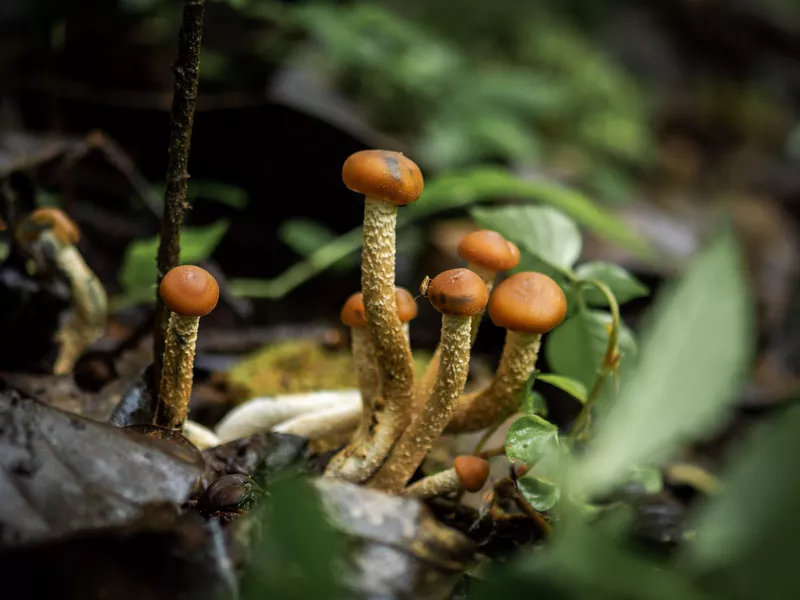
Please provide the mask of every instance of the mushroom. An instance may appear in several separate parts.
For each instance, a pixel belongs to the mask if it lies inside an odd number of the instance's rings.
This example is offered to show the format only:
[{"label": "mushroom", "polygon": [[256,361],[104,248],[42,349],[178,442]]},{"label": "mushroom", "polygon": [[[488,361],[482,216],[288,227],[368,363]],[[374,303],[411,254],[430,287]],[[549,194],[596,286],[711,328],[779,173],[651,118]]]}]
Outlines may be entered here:
[{"label": "mushroom", "polygon": [[[376,409],[376,401],[381,395],[380,378],[373,345],[366,329],[366,320],[363,301],[363,294],[357,293],[350,296],[343,307],[341,314],[341,321],[350,327],[353,358],[355,365],[363,402],[362,416],[357,430],[350,444],[331,459],[326,470],[327,475],[358,481],[367,476],[362,474],[385,457],[387,445],[391,445],[393,439],[377,437],[392,434],[391,428],[380,426],[385,413]],[[415,299],[408,290],[397,286],[395,293],[397,315],[402,325],[405,338],[408,339],[408,322],[417,316],[418,311]]]},{"label": "mushroom", "polygon": [[445,271],[432,280],[424,291],[431,304],[442,314],[442,327],[440,339],[441,363],[432,393],[423,410],[416,415],[397,441],[390,455],[369,482],[371,487],[397,492],[402,489],[425,457],[448,423],[467,379],[471,341],[471,318],[485,309],[489,295],[486,285],[477,274],[467,269],[460,268]]},{"label": "mushroom", "polygon": [[405,489],[402,494],[424,499],[447,495],[458,491],[477,492],[484,486],[489,476],[490,468],[488,461],[480,457],[469,455],[455,457],[452,468],[422,479]]},{"label": "mushroom", "polygon": [[454,433],[479,430],[496,424],[514,412],[519,406],[522,390],[535,368],[542,335],[558,326],[565,319],[567,307],[566,297],[560,286],[552,279],[544,274],[532,272],[523,272],[510,276],[496,287],[488,303],[488,311],[493,324],[508,329],[502,355],[494,380],[485,390],[464,396],[460,402],[447,428],[447,433]]},{"label": "mushroom", "polygon": [[170,270],[161,281],[159,292],[162,299],[171,312],[166,335],[162,374],[154,424],[173,429],[181,429],[187,417],[193,379],[193,364],[200,317],[209,313],[216,307],[219,297],[219,287],[214,277],[204,269],[194,266],[180,266]]},{"label": "mushroom", "polygon": [[[460,257],[467,262],[467,268],[479,275],[491,293],[497,272],[513,269],[520,263],[520,253],[518,247],[498,233],[490,230],[478,230],[464,236],[458,246],[458,252]],[[441,358],[441,351],[438,346],[416,388],[414,402],[415,412],[423,407],[433,389]],[[483,315],[483,310],[472,319],[471,342],[474,344]]]},{"label": "mushroom", "polygon": [[107,321],[107,295],[100,281],[88,266],[75,246],[81,237],[78,227],[63,211],[53,208],[44,208],[33,211],[19,225],[16,231],[16,237],[21,246],[31,252],[40,250],[46,259],[52,262],[69,279],[73,304],[73,310],[69,318],[57,334],[56,339],[59,344],[59,352],[52,371],[58,375],[69,373],[84,350],[103,335]]},{"label": "mushroom", "polygon": [[[375,454],[382,459],[389,452],[393,443],[409,422],[412,407],[413,385],[413,364],[410,346],[397,313],[395,290],[395,229],[398,206],[403,206],[417,201],[423,190],[423,177],[416,164],[399,153],[382,150],[367,150],[353,154],[345,161],[342,171],[343,182],[350,189],[365,195],[362,261],[362,289],[368,333],[374,349],[381,385],[381,397],[374,413],[382,415],[376,422],[375,443],[380,445]],[[358,479],[363,480],[373,473],[380,462],[372,461],[364,466]]]}]

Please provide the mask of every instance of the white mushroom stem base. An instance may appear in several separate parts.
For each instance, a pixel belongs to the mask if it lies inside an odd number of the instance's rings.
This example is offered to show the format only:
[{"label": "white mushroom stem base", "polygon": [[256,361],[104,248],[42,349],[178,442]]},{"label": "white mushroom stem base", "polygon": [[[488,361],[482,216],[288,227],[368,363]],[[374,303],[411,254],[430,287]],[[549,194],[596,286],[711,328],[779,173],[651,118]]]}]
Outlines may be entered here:
[{"label": "white mushroom stem base", "polygon": [[462,490],[460,480],[455,470],[451,468],[434,475],[426,477],[414,483],[403,491],[403,495],[424,499],[447,495]]},{"label": "white mushroom stem base", "polygon": [[462,433],[476,431],[495,425],[518,410],[523,389],[535,369],[541,342],[541,335],[508,331],[500,363],[493,381],[486,389],[465,396],[461,398],[446,429],[446,433]]},{"label": "white mushroom stem base", "polygon": [[411,477],[442,433],[450,419],[459,397],[463,390],[468,374],[471,339],[471,317],[442,315],[441,349],[441,364],[435,386],[428,403],[401,435],[385,462],[369,481],[369,486],[392,492],[399,492]]},{"label": "white mushroom stem base", "polygon": [[272,430],[276,432],[300,436],[313,440],[324,438],[352,431],[358,423],[362,412],[362,406],[359,398],[356,402],[350,401],[342,402],[337,405],[327,409],[295,417],[276,426]]},{"label": "white mushroom stem base", "polygon": [[346,390],[323,391],[306,394],[295,394],[265,398],[256,398],[245,402],[228,413],[216,426],[215,431],[221,444],[272,429],[280,424],[299,416],[331,409],[341,404],[356,405],[359,412],[361,411],[361,395],[359,390],[350,389]]}]

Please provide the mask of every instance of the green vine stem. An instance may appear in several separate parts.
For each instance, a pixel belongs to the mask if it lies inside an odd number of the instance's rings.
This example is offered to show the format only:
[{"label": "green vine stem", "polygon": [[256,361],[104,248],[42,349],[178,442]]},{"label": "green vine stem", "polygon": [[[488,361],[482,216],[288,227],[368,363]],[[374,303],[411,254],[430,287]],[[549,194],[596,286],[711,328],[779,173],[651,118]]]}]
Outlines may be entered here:
[{"label": "green vine stem", "polygon": [[591,418],[591,407],[602,391],[605,381],[609,374],[615,373],[618,366],[619,357],[618,350],[618,342],[621,318],[620,318],[619,305],[611,289],[603,282],[596,280],[585,280],[577,283],[579,298],[583,298],[580,294],[581,288],[585,286],[592,286],[599,290],[607,299],[612,317],[611,328],[606,353],[586,402],[575,421],[571,434],[573,439],[585,439],[588,434]]}]

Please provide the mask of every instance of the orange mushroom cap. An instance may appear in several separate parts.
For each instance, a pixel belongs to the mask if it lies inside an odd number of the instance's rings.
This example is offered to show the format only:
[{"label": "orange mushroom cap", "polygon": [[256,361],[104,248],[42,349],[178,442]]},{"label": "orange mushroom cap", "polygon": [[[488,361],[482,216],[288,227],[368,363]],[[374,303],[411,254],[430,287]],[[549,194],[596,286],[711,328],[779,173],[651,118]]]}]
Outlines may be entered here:
[{"label": "orange mushroom cap", "polygon": [[426,291],[426,296],[434,307],[441,313],[456,316],[473,316],[485,310],[489,295],[486,285],[478,275],[466,268],[458,268],[442,272],[429,282]]},{"label": "orange mushroom cap", "polygon": [[19,225],[16,232],[17,240],[24,245],[35,241],[43,230],[51,230],[55,236],[61,243],[73,245],[78,243],[80,236],[80,232],[75,222],[61,210],[56,208],[41,208],[30,213]]},{"label": "orange mushroom cap", "polygon": [[519,252],[515,245],[513,250],[511,244],[501,234],[490,230],[480,230],[468,234],[459,242],[458,250],[459,256],[465,260],[492,271],[505,271],[516,267],[519,263]]},{"label": "orange mushroom cap", "polygon": [[161,281],[159,292],[163,301],[172,312],[185,317],[200,317],[209,313],[216,307],[219,297],[219,288],[216,280],[208,271],[196,266],[180,266],[170,270]]},{"label": "orange mushroom cap", "polygon": [[552,279],[546,275],[534,272],[521,272],[508,277],[495,288],[488,305],[489,316],[494,324],[512,331],[519,332],[543,334],[557,327],[565,319],[567,308],[566,296],[560,286]]},{"label": "orange mushroom cap", "polygon": [[[340,313],[340,320],[347,326],[353,328],[364,328],[367,324],[363,300],[363,294],[359,292],[351,295],[344,304]],[[415,318],[418,312],[416,301],[409,291],[401,287],[397,287],[395,292],[397,307],[397,313],[401,322],[407,322]]]},{"label": "orange mushroom cap", "polygon": [[477,492],[484,486],[489,476],[490,468],[488,461],[477,456],[463,455],[455,458],[453,464],[454,469],[458,477],[462,487],[468,492]]},{"label": "orange mushroom cap", "polygon": [[507,240],[508,247],[511,254],[516,264],[514,265],[515,267],[519,264],[521,257],[520,251],[517,245],[513,242]]},{"label": "orange mushroom cap", "polygon": [[401,153],[383,150],[365,150],[353,154],[345,161],[342,171],[343,182],[350,190],[381,199],[399,206],[416,202],[422,193],[424,184],[420,169],[416,164]]},{"label": "orange mushroom cap", "polygon": [[401,287],[396,287],[395,295],[396,297],[397,313],[400,321],[404,323],[413,320],[418,315],[418,307],[413,295],[406,289]]},{"label": "orange mushroom cap", "polygon": [[351,295],[345,302],[340,313],[340,318],[343,324],[349,327],[360,329],[366,327],[367,324],[363,299],[363,295],[360,291]]}]

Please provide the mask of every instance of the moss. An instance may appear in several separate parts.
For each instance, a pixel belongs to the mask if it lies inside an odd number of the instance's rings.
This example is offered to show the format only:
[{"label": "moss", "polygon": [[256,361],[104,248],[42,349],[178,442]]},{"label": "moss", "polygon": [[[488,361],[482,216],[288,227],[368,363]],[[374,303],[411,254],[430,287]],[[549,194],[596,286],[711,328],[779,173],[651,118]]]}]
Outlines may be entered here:
[{"label": "moss", "polygon": [[[294,340],[268,346],[245,358],[228,373],[228,383],[233,387],[242,390],[242,400],[252,397],[357,387],[356,374],[349,351],[328,349],[311,340]],[[430,357],[430,353],[415,353],[415,370],[420,377]]]}]

